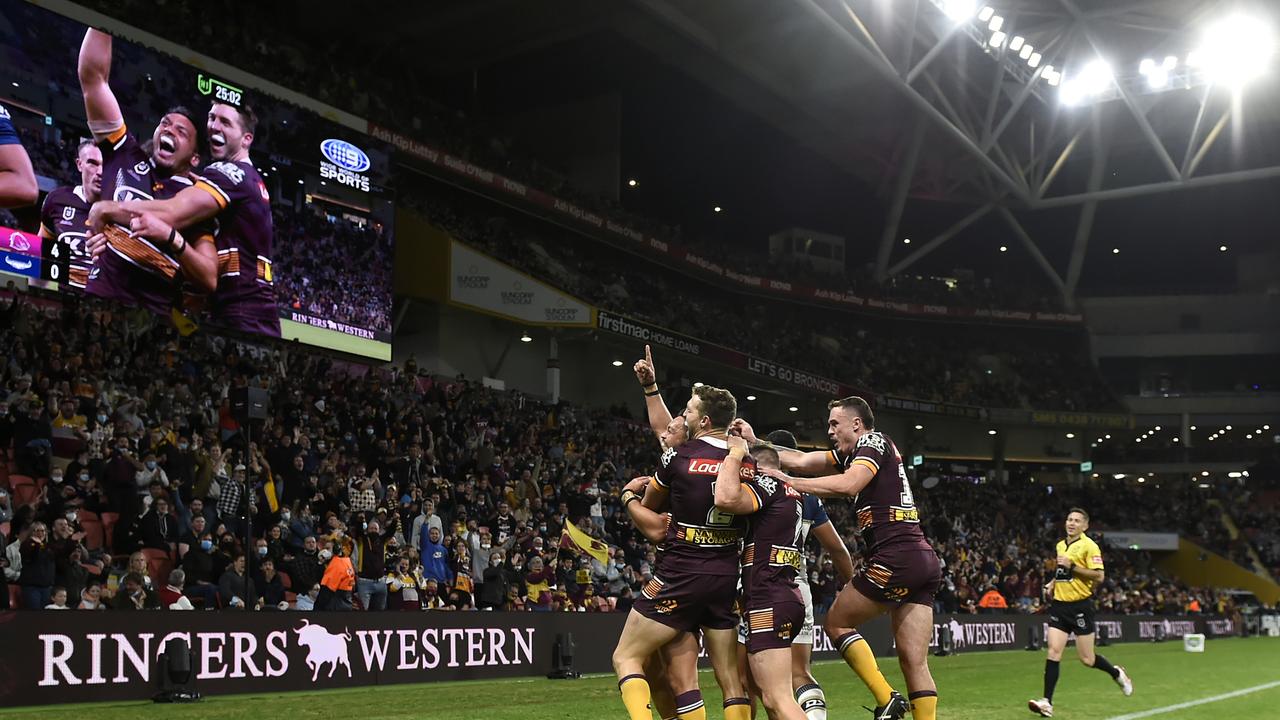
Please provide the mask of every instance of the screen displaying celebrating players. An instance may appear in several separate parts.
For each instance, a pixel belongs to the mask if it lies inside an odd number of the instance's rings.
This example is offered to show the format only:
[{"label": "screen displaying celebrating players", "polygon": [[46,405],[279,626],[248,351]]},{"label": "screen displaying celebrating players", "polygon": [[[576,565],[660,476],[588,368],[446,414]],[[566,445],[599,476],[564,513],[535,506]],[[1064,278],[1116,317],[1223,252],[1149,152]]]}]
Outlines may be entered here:
[{"label": "screen displaying celebrating players", "polygon": [[[16,61],[15,75],[37,80],[13,84],[21,99],[0,112],[0,206],[40,205],[40,215],[7,230],[24,238],[12,249],[24,257],[10,264],[46,288],[81,293],[148,310],[171,320],[185,333],[203,326],[255,336],[291,339],[380,359],[390,358],[394,206],[390,189],[391,148],[362,134],[366,126],[353,118],[346,127],[247,87],[250,83],[213,77],[174,58],[36,6],[17,2],[0,31],[0,49]],[[41,198],[36,186],[54,188]]]}]

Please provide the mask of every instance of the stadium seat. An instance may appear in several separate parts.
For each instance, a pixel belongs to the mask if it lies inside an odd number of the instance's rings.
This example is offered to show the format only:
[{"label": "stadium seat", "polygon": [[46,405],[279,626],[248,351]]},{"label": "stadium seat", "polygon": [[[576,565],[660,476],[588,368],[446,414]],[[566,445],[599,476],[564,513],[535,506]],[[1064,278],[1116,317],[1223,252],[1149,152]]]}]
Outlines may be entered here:
[{"label": "stadium seat", "polygon": [[17,610],[22,609],[21,594],[20,586],[16,584],[10,584],[8,587],[9,593],[10,609]]},{"label": "stadium seat", "polygon": [[101,550],[104,535],[104,528],[102,528],[102,522],[94,512],[81,512],[81,527],[84,531],[84,547],[90,548],[90,550]]},{"label": "stadium seat", "polygon": [[288,590],[292,588],[291,580],[290,576],[286,573],[282,571],[278,571],[279,576],[282,584],[285,589]]},{"label": "stadium seat", "polygon": [[34,502],[39,496],[39,488],[33,483],[31,484],[23,484],[15,486],[12,491],[13,495],[12,501],[14,506],[17,507]]},{"label": "stadium seat", "polygon": [[11,528],[11,523],[8,521],[4,521],[6,522],[0,523],[0,539],[7,541]]},{"label": "stadium seat", "polygon": [[100,518],[102,523],[104,534],[104,547],[111,549],[114,547],[113,542],[113,530],[120,517],[119,513],[111,512],[103,512]]},{"label": "stadium seat", "polygon": [[9,475],[10,488],[15,488],[21,485],[30,485],[34,486],[36,483],[32,477],[23,475],[15,474],[11,472]]}]

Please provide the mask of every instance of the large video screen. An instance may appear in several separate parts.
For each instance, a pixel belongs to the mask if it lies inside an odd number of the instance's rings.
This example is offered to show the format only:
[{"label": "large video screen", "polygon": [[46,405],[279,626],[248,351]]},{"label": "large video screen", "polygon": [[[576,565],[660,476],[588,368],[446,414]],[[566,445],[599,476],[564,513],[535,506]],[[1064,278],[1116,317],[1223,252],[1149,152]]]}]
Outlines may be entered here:
[{"label": "large video screen", "polygon": [[140,307],[169,318],[184,332],[207,328],[289,339],[374,358],[390,359],[394,204],[391,183],[391,148],[357,130],[278,99],[239,80],[188,65],[166,54],[20,0],[0,0],[0,102],[8,111],[35,168],[42,192],[39,206],[0,214],[0,272],[26,276],[32,284]]}]

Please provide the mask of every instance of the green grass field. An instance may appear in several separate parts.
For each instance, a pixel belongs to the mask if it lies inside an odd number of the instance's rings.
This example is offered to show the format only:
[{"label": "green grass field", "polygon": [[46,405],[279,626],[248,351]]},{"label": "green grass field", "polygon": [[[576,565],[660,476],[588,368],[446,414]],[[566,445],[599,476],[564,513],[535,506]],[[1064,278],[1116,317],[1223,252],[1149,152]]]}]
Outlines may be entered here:
[{"label": "green grass field", "polygon": [[[407,685],[309,693],[212,697],[193,705],[156,705],[149,703],[111,703],[0,710],[0,719],[88,717],[97,720],[148,718],[286,719],[329,718],[444,720],[589,720],[625,717],[612,677],[593,676],[574,681],[537,679]],[[1222,639],[1209,641],[1205,654],[1186,654],[1179,643],[1119,645],[1103,649],[1110,660],[1125,666],[1135,681],[1136,694],[1126,699],[1106,675],[1078,665],[1069,647],[1055,699],[1055,718],[1104,720],[1129,716],[1213,720],[1232,718],[1263,719],[1280,717],[1280,639]],[[939,719],[964,720],[1035,717],[1025,707],[1026,700],[1041,693],[1043,652],[1012,651],[933,658],[931,663],[940,691]],[[831,720],[867,717],[860,705],[869,703],[869,695],[844,664],[826,662],[813,670],[827,692]],[[1266,689],[1192,707],[1145,713],[1269,683],[1277,683]],[[709,672],[701,678],[710,717],[719,718],[720,695]],[[882,668],[894,687],[903,688],[895,660],[882,659]]]}]

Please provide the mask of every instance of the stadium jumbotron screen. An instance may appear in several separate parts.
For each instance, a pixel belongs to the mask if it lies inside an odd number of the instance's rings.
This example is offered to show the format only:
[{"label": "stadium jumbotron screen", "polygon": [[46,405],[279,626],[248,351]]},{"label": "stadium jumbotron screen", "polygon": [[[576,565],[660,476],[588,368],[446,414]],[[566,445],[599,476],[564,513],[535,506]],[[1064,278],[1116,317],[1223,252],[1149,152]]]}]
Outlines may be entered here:
[{"label": "stadium jumbotron screen", "polygon": [[113,300],[170,317],[184,333],[202,326],[289,339],[380,359],[390,359],[394,206],[390,188],[390,148],[365,135],[229,79],[27,3],[3,0],[0,46],[7,72],[0,101],[10,112],[34,163],[41,190],[39,213],[0,214],[4,272],[50,288]]}]

